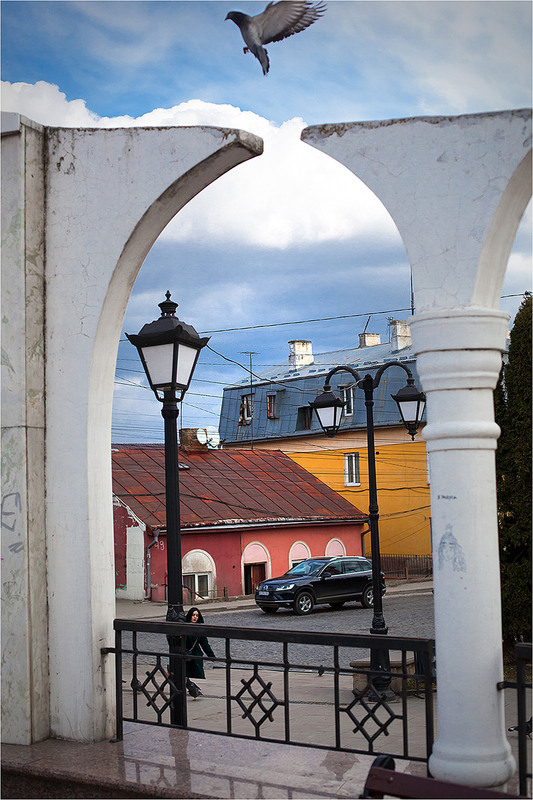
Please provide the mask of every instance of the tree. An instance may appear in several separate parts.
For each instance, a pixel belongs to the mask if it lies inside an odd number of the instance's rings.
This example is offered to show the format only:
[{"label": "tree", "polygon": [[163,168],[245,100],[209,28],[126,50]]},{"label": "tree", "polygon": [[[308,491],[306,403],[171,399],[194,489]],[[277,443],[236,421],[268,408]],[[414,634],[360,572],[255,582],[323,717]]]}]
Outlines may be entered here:
[{"label": "tree", "polygon": [[503,624],[504,643],[507,650],[517,640],[531,641],[531,596],[532,464],[531,457],[532,371],[531,367],[532,349],[531,327],[532,323],[532,298],[530,294],[526,294],[514,320],[511,336],[507,363],[503,366],[495,395],[495,416],[501,430],[496,459]]}]

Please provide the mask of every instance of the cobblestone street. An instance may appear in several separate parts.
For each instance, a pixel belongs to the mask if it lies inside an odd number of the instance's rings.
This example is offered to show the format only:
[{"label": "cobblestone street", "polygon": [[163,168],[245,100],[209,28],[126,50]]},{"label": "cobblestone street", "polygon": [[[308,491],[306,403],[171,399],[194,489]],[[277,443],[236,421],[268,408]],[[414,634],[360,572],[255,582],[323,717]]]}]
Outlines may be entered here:
[{"label": "cobblestone street", "polygon": [[[280,610],[274,615],[267,615],[255,608],[224,612],[210,613],[208,606],[203,609],[205,624],[217,626],[332,633],[368,634],[373,614],[372,609],[363,609],[358,603],[350,603],[340,610],[334,610],[327,607],[317,607],[310,616],[299,617],[290,611]],[[433,607],[433,598],[430,590],[406,596],[392,596],[384,598],[384,613],[390,636],[429,638],[434,638]],[[252,642],[233,642],[232,647],[232,657],[249,660],[280,661],[282,657],[282,645],[274,643]],[[291,663],[302,667],[322,665],[331,666],[332,649],[315,646],[291,644],[288,649]],[[154,650],[166,648],[165,637],[139,633],[138,645],[141,649]],[[366,657],[369,651],[341,648],[339,655],[341,667],[349,668],[349,661]],[[210,643],[216,655],[223,656],[223,642],[211,637]],[[211,667],[210,661],[205,663],[206,669]]]}]

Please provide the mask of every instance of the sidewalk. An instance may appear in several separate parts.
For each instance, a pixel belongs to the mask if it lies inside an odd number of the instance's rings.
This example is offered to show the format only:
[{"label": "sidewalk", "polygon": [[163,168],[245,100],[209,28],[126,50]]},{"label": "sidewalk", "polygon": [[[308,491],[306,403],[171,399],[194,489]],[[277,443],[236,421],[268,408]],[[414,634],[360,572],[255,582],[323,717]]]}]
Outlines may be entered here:
[{"label": "sidewalk", "polygon": [[[9,798],[47,797],[108,798],[201,798],[217,800],[261,798],[265,800],[352,800],[360,795],[374,756],[322,749],[335,744],[333,722],[335,711],[332,676],[315,672],[290,673],[290,737],[302,744],[288,745],[282,743],[285,733],[283,672],[261,669],[261,678],[273,694],[265,693],[262,702],[266,716],[254,740],[227,737],[226,670],[207,662],[206,681],[199,681],[204,695],[196,700],[187,697],[188,726],[202,730],[179,730],[138,723],[125,723],[122,742],[79,743],[51,739],[28,746],[3,745],[2,764],[6,782],[2,796]],[[231,725],[233,734],[255,735],[260,705],[253,706],[253,693],[260,693],[262,688],[250,682],[250,693],[245,684],[253,679],[253,671],[234,668],[231,673],[231,696],[241,695],[243,706],[234,699],[231,704]],[[407,702],[410,756],[425,756],[425,712],[423,699],[410,695]],[[117,617],[125,619],[164,619],[167,604],[118,600]],[[343,712],[340,732],[342,745],[368,747],[363,735],[357,728],[361,707],[352,709],[355,719]],[[379,735],[375,742],[374,751],[401,752],[402,720],[392,719],[387,735]],[[432,581],[388,583],[388,596],[432,591]],[[207,603],[210,612],[257,607],[250,597]],[[124,663],[123,697],[125,714],[132,713],[131,664]],[[339,704],[345,708],[353,701],[351,675],[340,676]],[[506,727],[516,724],[516,695],[510,690],[505,692]],[[396,770],[425,775],[424,763],[396,758]],[[150,710],[142,696],[138,700],[139,716],[146,722]],[[518,795],[518,779],[515,774],[506,789],[512,795]],[[516,759],[518,744],[516,732],[507,734]],[[138,679],[144,679],[148,665],[139,665]],[[401,703],[392,703],[392,715],[401,714]],[[260,736],[279,740],[266,743]]]},{"label": "sidewalk", "polygon": [[[188,725],[213,732],[186,731],[125,722],[123,741],[86,743],[49,740],[28,746],[3,745],[2,766],[9,782],[3,797],[166,798],[211,798],[218,800],[261,798],[265,800],[331,800],[352,800],[360,795],[374,756],[319,749],[331,744],[333,703],[328,676],[306,673],[291,674],[291,736],[309,746],[290,745],[253,739],[230,738],[222,735],[226,729],[225,670],[211,668],[202,684],[204,697],[187,701]],[[425,747],[424,701],[411,695],[408,701],[410,753],[421,755]],[[266,720],[261,735],[284,738],[283,706],[272,707],[272,721]],[[387,737],[379,736],[375,751],[396,752],[400,739],[400,722],[393,721]],[[233,702],[232,723],[234,734],[250,732],[250,723]],[[425,764],[397,758],[396,770],[425,775]],[[354,733],[354,725],[347,716],[342,725],[343,744],[362,736]],[[277,697],[281,697],[281,673],[263,671]],[[515,722],[515,704],[512,692],[506,692],[507,725]],[[124,696],[126,714],[131,706],[133,694],[128,682],[132,676],[125,673]],[[350,684],[348,679],[340,688],[340,704],[350,703]],[[251,673],[235,671],[232,695],[244,679],[249,681]],[[511,796],[518,796],[518,781],[515,775],[506,788]],[[518,736],[510,732],[509,740],[516,758]]]},{"label": "sidewalk", "polygon": [[[137,620],[148,619],[165,619],[167,608],[166,602],[155,602],[148,600],[136,601],[117,598],[116,603],[116,618]],[[387,597],[422,592],[431,592],[433,588],[433,579],[410,580],[410,581],[390,579],[387,582]],[[245,597],[207,601],[198,601],[198,606],[208,612],[225,612],[257,607],[253,597]]]}]

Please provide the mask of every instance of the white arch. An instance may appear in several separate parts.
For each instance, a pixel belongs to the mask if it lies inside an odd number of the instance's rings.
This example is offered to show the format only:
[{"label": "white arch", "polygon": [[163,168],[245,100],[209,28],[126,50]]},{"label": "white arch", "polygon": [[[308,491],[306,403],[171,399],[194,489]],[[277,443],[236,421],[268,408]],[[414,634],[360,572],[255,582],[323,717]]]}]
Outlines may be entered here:
[{"label": "white arch", "polygon": [[[261,153],[262,143],[257,137],[234,130],[201,127],[97,130],[49,129],[41,134],[46,151],[46,203],[39,197],[45,215],[46,271],[46,530],[49,625],[50,733],[61,738],[92,741],[107,738],[113,731],[113,680],[110,659],[102,660],[99,648],[112,643],[113,595],[113,540],[110,451],[113,380],[121,324],[133,284],[144,258],[168,221],[198,192],[232,167]],[[28,626],[27,637],[39,635]]]},{"label": "white arch", "polygon": [[476,306],[497,308],[512,246],[521,220],[532,194],[532,151],[529,150],[515,170],[503,192],[489,227],[480,255],[477,274],[471,300],[472,305]]},{"label": "white arch", "polygon": [[[438,707],[439,731],[429,764],[434,777],[480,787],[503,786],[516,768],[505,733],[503,696],[496,688],[502,679],[500,579],[494,451],[499,431],[494,421],[493,396],[505,348],[508,316],[496,310],[512,242],[531,193],[531,109],[449,117],[420,118],[313,127],[302,132],[302,138],[346,165],[378,195],[395,221],[407,251],[412,270],[417,312],[411,323],[413,349],[423,390],[427,396],[428,423],[424,430],[430,462],[433,549],[449,534],[456,536],[468,569],[434,574],[435,631],[439,678]],[[463,654],[460,681],[457,672],[457,651]]]},{"label": "white arch", "polygon": [[344,543],[339,538],[335,537],[330,539],[326,546],[325,551],[326,556],[346,556],[346,549]]},{"label": "white arch", "polygon": [[309,547],[305,542],[301,541],[295,541],[291,546],[289,552],[288,563],[289,569],[292,565],[293,560],[304,560],[311,557],[311,551]]},{"label": "white arch", "polygon": [[214,592],[213,596],[216,597],[217,579],[216,563],[212,556],[206,550],[195,548],[188,551],[182,558],[182,570],[183,574],[190,573],[210,573],[211,577],[210,581],[209,590]]}]

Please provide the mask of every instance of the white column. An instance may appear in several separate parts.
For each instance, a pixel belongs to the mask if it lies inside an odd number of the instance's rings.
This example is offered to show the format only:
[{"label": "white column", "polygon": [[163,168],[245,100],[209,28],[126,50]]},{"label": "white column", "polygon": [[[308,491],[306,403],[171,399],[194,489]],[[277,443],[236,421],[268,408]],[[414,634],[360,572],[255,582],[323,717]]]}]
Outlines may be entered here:
[{"label": "white column", "polygon": [[439,727],[431,768],[434,777],[485,788],[505,783],[515,768],[504,731],[503,698],[496,688],[503,674],[500,607],[500,583],[494,454],[498,433],[493,414],[493,391],[500,370],[508,317],[496,311],[513,238],[531,193],[531,110],[519,110],[457,117],[396,120],[316,126],[303,131],[302,139],[344,163],[380,197],[398,227],[411,265],[417,314],[410,326],[422,388],[427,394],[428,425],[424,431],[430,458],[433,542]]},{"label": "white column", "polygon": [[433,777],[482,786],[503,785],[514,771],[515,765],[505,733],[503,694],[495,689],[502,678],[501,619],[495,473],[495,452],[499,430],[494,421],[493,394],[501,366],[501,354],[505,347],[508,318],[504,313],[471,307],[462,310],[423,313],[413,319],[411,327],[418,372],[428,399],[428,424],[423,431],[430,462],[437,674],[438,735],[430,761],[430,769]]}]

